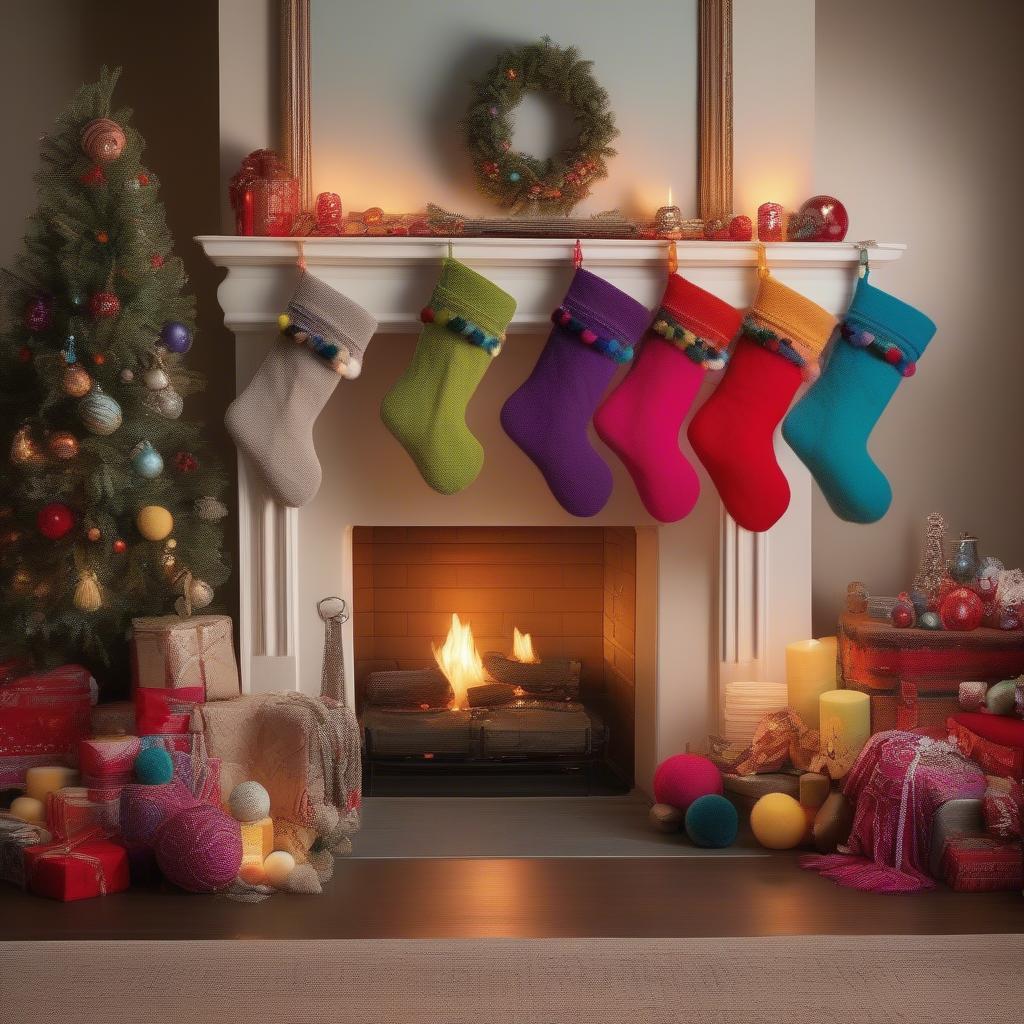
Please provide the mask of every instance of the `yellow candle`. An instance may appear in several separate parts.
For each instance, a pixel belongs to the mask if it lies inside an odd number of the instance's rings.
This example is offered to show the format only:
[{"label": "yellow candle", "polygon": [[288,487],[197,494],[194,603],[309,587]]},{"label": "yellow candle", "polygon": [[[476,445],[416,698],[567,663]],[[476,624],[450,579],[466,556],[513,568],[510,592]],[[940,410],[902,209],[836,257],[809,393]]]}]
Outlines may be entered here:
[{"label": "yellow candle", "polygon": [[10,807],[10,812],[13,816],[29,823],[42,825],[46,824],[45,806],[40,800],[26,796],[15,798]]},{"label": "yellow candle", "polygon": [[822,693],[834,689],[836,685],[836,641],[834,636],[823,640],[814,639],[795,642],[786,646],[787,689],[789,706],[798,713],[805,725],[813,729],[818,729],[819,699]]},{"label": "yellow candle", "polygon": [[851,690],[834,690],[822,694],[820,698],[820,751],[827,761],[825,767],[832,779],[841,779],[848,773],[871,734],[870,721],[870,699],[867,694]]},{"label": "yellow candle", "polygon": [[28,768],[26,772],[26,796],[36,799],[44,803],[48,794],[67,787],[76,785],[78,781],[78,773],[75,769],[62,765],[40,766]]},{"label": "yellow candle", "polygon": [[267,856],[274,851],[274,835],[273,820],[269,817],[252,822],[244,822],[240,824],[243,849],[243,863],[257,863],[262,865]]}]

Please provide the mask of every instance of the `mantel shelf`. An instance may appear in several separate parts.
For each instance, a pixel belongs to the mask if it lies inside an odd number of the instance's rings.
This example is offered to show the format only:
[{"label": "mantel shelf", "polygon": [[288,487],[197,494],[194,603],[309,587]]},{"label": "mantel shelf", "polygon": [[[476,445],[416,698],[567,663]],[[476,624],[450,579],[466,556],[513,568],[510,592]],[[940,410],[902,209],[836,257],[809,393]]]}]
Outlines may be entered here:
[{"label": "mantel shelf", "polygon": [[[292,265],[302,252],[309,267],[334,267],[436,264],[447,254],[449,239],[438,237],[292,237],[198,236],[196,240],[213,263],[223,267]],[[526,267],[542,264],[563,265],[573,257],[574,239],[505,238],[453,238],[453,254],[468,265]],[[664,267],[668,242],[660,240],[587,239],[582,242],[585,267]],[[786,242],[766,244],[766,256],[770,267],[843,267],[857,262],[859,250],[855,243]],[[676,243],[679,267],[756,267],[758,242],[680,241]],[[907,248],[904,244],[881,242],[868,248],[872,264],[899,260]]]}]

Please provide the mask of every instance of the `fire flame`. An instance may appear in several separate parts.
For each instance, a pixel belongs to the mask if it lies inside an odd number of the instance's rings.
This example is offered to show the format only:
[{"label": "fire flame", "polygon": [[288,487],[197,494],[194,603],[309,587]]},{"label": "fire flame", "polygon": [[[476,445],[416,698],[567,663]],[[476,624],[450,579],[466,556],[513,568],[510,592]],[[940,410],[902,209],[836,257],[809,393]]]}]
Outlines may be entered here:
[{"label": "fire flame", "polygon": [[432,645],[433,654],[439,667],[451,684],[455,695],[452,707],[455,709],[466,706],[466,693],[469,687],[480,685],[485,677],[482,661],[476,649],[471,626],[462,624],[457,614],[453,614],[451,627],[442,646]]},{"label": "fire flame", "polygon": [[514,627],[513,650],[512,658],[516,661],[528,664],[535,664],[541,662],[534,652],[531,634],[527,633],[521,633],[519,629]]}]

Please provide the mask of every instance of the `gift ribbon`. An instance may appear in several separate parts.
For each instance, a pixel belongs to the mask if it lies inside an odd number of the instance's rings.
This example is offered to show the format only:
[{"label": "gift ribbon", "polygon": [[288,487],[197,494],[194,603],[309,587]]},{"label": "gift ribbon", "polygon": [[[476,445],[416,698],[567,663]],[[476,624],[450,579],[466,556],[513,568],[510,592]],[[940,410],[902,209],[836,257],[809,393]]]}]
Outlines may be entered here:
[{"label": "gift ribbon", "polygon": [[107,889],[105,873],[102,861],[98,858],[83,852],[78,848],[86,843],[105,838],[102,828],[93,828],[71,839],[36,848],[31,859],[28,880],[29,884],[42,861],[54,858],[65,858],[83,863],[93,868],[100,895],[107,895]]}]

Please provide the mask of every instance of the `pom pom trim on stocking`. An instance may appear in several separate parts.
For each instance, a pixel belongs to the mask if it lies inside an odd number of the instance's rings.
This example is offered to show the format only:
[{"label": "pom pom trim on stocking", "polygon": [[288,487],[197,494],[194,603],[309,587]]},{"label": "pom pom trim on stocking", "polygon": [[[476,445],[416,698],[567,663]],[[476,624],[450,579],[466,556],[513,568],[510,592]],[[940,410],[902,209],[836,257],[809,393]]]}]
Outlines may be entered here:
[{"label": "pom pom trim on stocking", "polygon": [[912,360],[908,359],[901,348],[888,338],[882,337],[874,330],[869,330],[854,320],[848,318],[838,328],[841,337],[854,347],[864,349],[895,368],[902,377],[909,378],[916,373],[916,363]]},{"label": "pom pom trim on stocking", "polygon": [[651,330],[679,349],[692,361],[708,370],[721,370],[726,366],[728,359],[727,353],[723,351],[712,341],[702,338],[679,323],[668,308],[663,306],[659,310]]},{"label": "pom pom trim on stocking", "polygon": [[493,358],[500,354],[506,337],[504,333],[498,336],[486,332],[483,328],[464,317],[455,314],[445,308],[435,308],[429,305],[421,310],[420,319],[425,324],[436,324],[464,337],[471,343],[481,348]]},{"label": "pom pom trim on stocking", "polygon": [[304,330],[292,321],[288,314],[282,314],[277,318],[281,333],[299,344],[305,345],[337,373],[346,379],[355,379],[361,372],[361,361],[350,353],[344,346],[326,340],[321,335]]},{"label": "pom pom trim on stocking", "polygon": [[741,329],[743,334],[767,350],[778,355],[797,366],[807,380],[816,379],[820,372],[816,362],[809,362],[797,349],[794,342],[764,326],[748,315],[744,320]]},{"label": "pom pom trim on stocking", "polygon": [[553,311],[551,318],[554,324],[578,336],[580,341],[618,363],[625,363],[633,360],[634,350],[631,345],[625,345],[616,339],[600,336],[573,315],[564,306],[560,306]]}]

